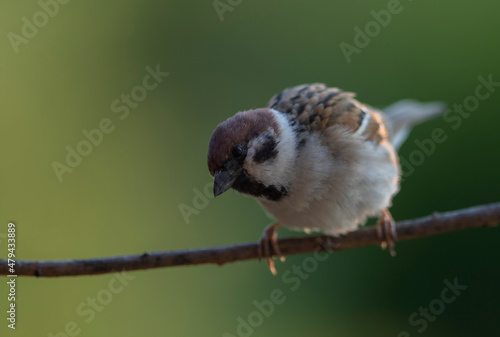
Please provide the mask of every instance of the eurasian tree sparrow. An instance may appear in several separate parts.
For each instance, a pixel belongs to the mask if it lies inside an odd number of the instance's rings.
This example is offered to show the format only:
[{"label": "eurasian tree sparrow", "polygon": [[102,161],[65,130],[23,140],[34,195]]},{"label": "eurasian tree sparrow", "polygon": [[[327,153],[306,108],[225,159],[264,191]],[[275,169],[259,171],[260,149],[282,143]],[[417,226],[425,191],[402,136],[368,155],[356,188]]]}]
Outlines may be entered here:
[{"label": "eurasian tree sparrow", "polygon": [[272,97],[265,108],[239,112],[217,126],[211,137],[208,152],[208,168],[214,179],[214,195],[218,196],[230,188],[253,197],[276,219],[275,223],[267,226],[261,238],[258,254],[266,256],[270,271],[276,273],[269,249],[270,243],[276,255],[282,257],[278,248],[276,230],[280,225],[305,232],[320,231],[328,235],[337,236],[355,230],[371,216],[379,216],[377,228],[384,247],[388,246],[394,256],[394,242],[397,238],[394,221],[388,211],[392,198],[399,190],[400,170],[396,150],[406,138],[412,125],[441,113],[445,109],[442,103],[421,103],[409,100],[397,102],[381,112],[357,101],[354,94],[335,88],[327,88],[323,83],[298,86],[286,89]]}]

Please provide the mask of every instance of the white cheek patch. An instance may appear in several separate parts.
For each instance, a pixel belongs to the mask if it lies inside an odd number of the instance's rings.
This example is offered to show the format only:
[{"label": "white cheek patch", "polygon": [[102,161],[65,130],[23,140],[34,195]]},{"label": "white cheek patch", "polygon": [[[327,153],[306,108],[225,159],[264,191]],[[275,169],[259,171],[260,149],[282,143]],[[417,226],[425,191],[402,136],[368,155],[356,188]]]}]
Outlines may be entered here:
[{"label": "white cheek patch", "polygon": [[[267,186],[273,185],[276,186],[288,186],[291,179],[296,158],[296,149],[297,141],[294,133],[286,117],[279,112],[271,109],[279,128],[279,137],[271,127],[267,132],[260,135],[249,143],[247,157],[245,160],[245,167],[248,172],[253,178]],[[268,160],[258,163],[254,162],[254,157],[257,151],[261,148],[271,135],[276,142],[276,156]]]},{"label": "white cheek patch", "polygon": [[292,128],[289,123],[288,119],[281,113],[275,110],[271,109],[278,124],[280,129],[280,137],[279,141],[277,145],[278,153],[277,163],[275,164],[285,167],[292,165],[295,163],[296,156],[297,142],[296,136]]}]

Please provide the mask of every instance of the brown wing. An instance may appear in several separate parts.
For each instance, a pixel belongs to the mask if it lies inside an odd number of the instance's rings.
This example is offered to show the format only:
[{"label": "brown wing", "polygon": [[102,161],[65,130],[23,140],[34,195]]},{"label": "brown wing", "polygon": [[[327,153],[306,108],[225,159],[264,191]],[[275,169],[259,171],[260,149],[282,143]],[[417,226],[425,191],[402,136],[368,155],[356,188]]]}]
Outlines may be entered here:
[{"label": "brown wing", "polygon": [[289,114],[291,119],[295,119],[302,125],[311,130],[320,132],[329,126],[341,124],[354,133],[361,135],[364,139],[378,143],[388,138],[387,132],[381,115],[372,109],[362,104],[355,99],[355,94],[348,92],[344,92],[337,88],[328,88],[323,84],[307,84],[286,89],[272,97],[267,107],[277,110],[285,114]]}]

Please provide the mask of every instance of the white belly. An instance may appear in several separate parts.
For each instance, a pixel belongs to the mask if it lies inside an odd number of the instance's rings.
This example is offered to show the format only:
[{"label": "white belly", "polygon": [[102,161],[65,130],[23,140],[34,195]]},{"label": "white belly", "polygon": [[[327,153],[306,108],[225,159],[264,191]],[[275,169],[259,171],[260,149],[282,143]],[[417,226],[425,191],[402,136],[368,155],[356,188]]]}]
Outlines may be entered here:
[{"label": "white belly", "polygon": [[362,141],[354,135],[346,133],[343,129],[332,129],[327,131],[333,134],[326,138],[336,140],[330,144],[321,143],[318,135],[310,137],[300,152],[299,159],[296,165],[288,196],[278,202],[262,199],[258,199],[262,206],[281,224],[292,229],[306,231],[319,231],[331,235],[338,235],[354,230],[360,225],[364,224],[368,216],[377,216],[381,209],[390,207],[392,196],[398,192],[399,169],[393,148],[388,144],[382,144],[376,145],[371,142]]}]

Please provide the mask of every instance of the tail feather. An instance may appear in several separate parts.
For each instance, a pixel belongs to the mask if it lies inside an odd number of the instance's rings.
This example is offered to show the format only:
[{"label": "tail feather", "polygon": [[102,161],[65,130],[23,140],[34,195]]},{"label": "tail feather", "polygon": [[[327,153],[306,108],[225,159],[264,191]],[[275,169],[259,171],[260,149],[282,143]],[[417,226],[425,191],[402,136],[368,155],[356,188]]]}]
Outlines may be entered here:
[{"label": "tail feather", "polygon": [[446,105],[442,102],[430,102],[424,103],[413,100],[407,99],[397,102],[383,109],[383,114],[389,133],[391,142],[396,149],[397,149],[403,144],[412,128],[415,125],[443,114],[446,109]]}]

